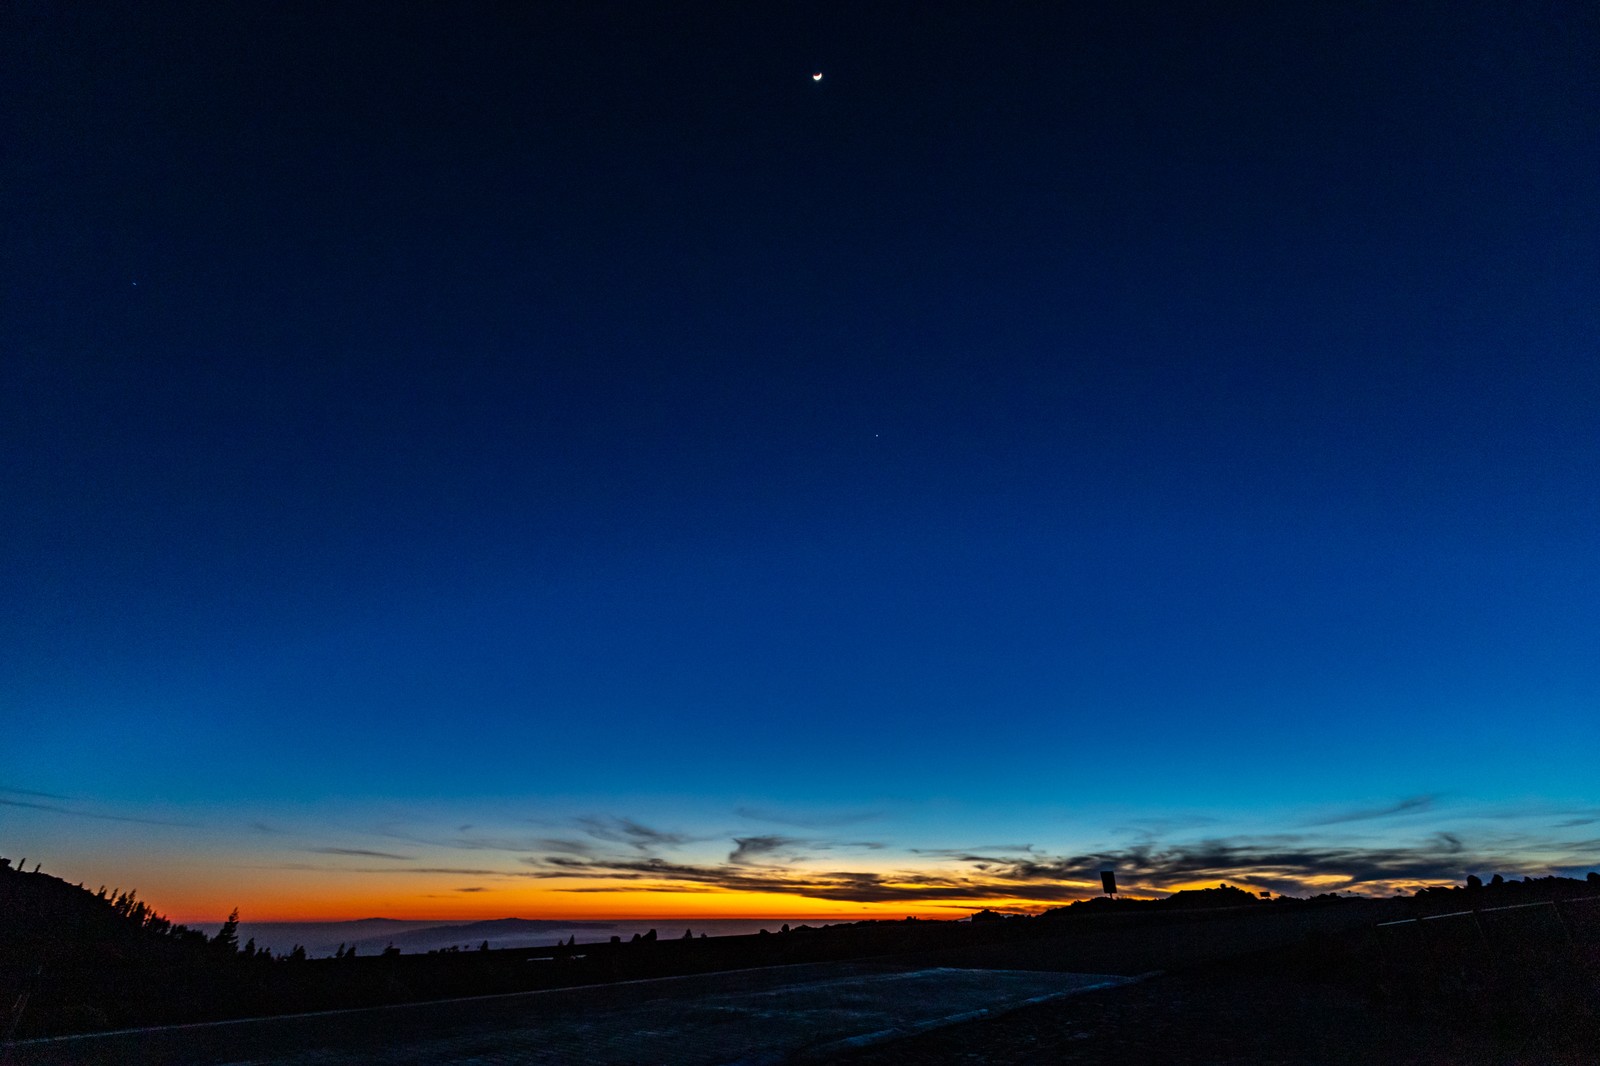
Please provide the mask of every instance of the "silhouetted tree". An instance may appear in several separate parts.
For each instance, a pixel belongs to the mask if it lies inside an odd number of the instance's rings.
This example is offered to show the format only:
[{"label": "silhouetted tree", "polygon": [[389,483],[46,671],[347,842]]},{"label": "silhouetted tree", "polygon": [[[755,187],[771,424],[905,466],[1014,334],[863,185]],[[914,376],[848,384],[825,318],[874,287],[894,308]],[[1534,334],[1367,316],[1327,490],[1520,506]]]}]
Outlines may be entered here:
[{"label": "silhouetted tree", "polygon": [[212,939],[213,949],[220,955],[231,956],[237,954],[239,947],[238,936],[239,914],[238,909],[234,908],[223,925]]},{"label": "silhouetted tree", "polygon": [[1476,875],[1469,875],[1466,879],[1466,888],[1470,890],[1477,890],[1483,888],[1483,881]]},{"label": "silhouetted tree", "polygon": [[1490,882],[1491,886],[1499,887],[1505,885],[1505,878],[1500,874],[1496,873],[1492,877]]}]

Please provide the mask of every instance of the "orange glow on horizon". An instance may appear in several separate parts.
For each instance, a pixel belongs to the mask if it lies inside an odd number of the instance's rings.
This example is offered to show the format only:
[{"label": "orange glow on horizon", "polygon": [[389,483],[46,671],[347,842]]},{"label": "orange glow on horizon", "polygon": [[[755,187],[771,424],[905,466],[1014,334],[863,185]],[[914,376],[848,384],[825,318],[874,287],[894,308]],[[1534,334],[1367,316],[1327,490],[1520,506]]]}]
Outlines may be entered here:
[{"label": "orange glow on horizon", "polygon": [[913,917],[932,919],[962,917],[987,905],[951,900],[872,902],[821,900],[792,894],[725,891],[660,891],[630,890],[597,892],[529,891],[519,886],[470,893],[341,891],[333,889],[319,892],[186,894],[174,901],[164,894],[146,896],[158,910],[180,923],[219,922],[236,906],[245,922],[334,921],[373,917],[422,920],[471,921],[515,917],[555,920],[692,920],[780,918],[784,920],[832,922]]},{"label": "orange glow on horizon", "polygon": [[[108,890],[134,890],[159,913],[183,924],[217,923],[237,907],[244,922],[338,921],[374,917],[427,921],[472,921],[511,917],[552,920],[699,921],[746,918],[816,923],[913,917],[952,920],[986,909],[1013,914],[1033,914],[1100,895],[1098,887],[986,880],[951,886],[944,895],[917,896],[918,882],[885,877],[877,886],[887,892],[906,891],[911,897],[878,901],[823,898],[780,890],[758,891],[672,881],[623,883],[580,878],[541,879],[484,871],[370,871],[202,862],[145,854],[138,863],[118,864],[118,885],[99,875],[97,861],[51,871],[71,883],[81,880],[90,892],[104,879]],[[1258,896],[1269,881],[1275,897],[1282,879],[1269,873],[1243,870],[1232,876],[1154,886],[1130,886],[1118,896],[1125,899],[1157,899],[1185,889],[1211,889],[1223,882]],[[1337,874],[1305,877],[1289,894],[1305,897],[1328,891],[1369,896],[1411,893],[1428,884],[1418,881],[1353,883]],[[1042,898],[1029,892],[1034,888],[1047,897],[1069,890],[1067,898]]]},{"label": "orange glow on horizon", "polygon": [[[140,896],[178,923],[219,922],[236,906],[246,922],[334,921],[373,917],[435,921],[474,921],[510,917],[546,919],[637,921],[648,920],[782,919],[786,921],[829,922],[918,918],[950,921],[985,909],[1014,914],[1034,914],[1073,903],[1074,899],[1040,900],[1024,893],[988,898],[951,897],[875,902],[817,899],[796,894],[708,890],[566,891],[509,886],[468,893],[430,891],[420,886],[411,891],[354,890],[349,885],[298,886],[292,891],[243,892],[221,889],[205,892],[140,892]],[[1424,885],[1408,884],[1313,885],[1291,894],[1310,895],[1334,889],[1365,896],[1387,896],[1398,890],[1410,894]],[[1179,891],[1216,888],[1222,882],[1207,880],[1119,893],[1122,900],[1159,899]],[[1226,883],[1256,896],[1263,890],[1244,877]],[[1081,899],[1100,895],[1086,892]]]}]

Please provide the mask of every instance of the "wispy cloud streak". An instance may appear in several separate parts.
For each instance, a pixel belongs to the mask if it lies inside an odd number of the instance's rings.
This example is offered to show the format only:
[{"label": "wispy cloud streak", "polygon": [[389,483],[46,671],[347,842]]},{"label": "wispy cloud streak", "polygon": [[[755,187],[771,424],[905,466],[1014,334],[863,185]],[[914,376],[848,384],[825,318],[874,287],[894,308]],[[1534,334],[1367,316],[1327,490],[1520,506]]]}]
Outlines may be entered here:
[{"label": "wispy cloud streak", "polygon": [[79,810],[58,805],[0,798],[0,805],[18,808],[32,809],[74,817],[98,820],[188,828],[196,828],[194,823],[110,814]]},{"label": "wispy cloud streak", "polygon": [[334,847],[319,847],[306,849],[313,853],[333,855],[389,859],[399,861],[411,861],[416,857],[406,855],[366,849]]},{"label": "wispy cloud streak", "polygon": [[[1404,841],[1372,839],[1336,830],[1162,841],[1140,828],[1129,841],[1094,851],[1057,854],[1030,843],[988,844],[956,848],[924,847],[899,851],[899,862],[875,861],[865,870],[842,856],[851,851],[886,851],[886,843],[774,832],[696,836],[623,817],[589,816],[562,822],[578,830],[567,836],[509,837],[473,836],[467,844],[447,832],[440,846],[509,852],[504,868],[409,865],[427,858],[359,847],[332,846],[306,849],[319,854],[386,860],[396,866],[323,868],[339,873],[428,874],[539,881],[546,892],[760,893],[840,902],[935,907],[1003,901],[1041,907],[1097,895],[1102,869],[1114,869],[1125,892],[1156,895],[1196,885],[1224,882],[1293,895],[1335,891],[1378,893],[1462,880],[1466,874],[1547,870],[1586,861],[1588,842],[1562,840],[1559,834],[1485,834],[1482,829],[1433,832]],[[1434,798],[1419,796],[1322,819],[1317,826],[1370,822],[1428,811]],[[687,846],[714,841],[727,849],[720,860]]]},{"label": "wispy cloud streak", "polygon": [[1412,796],[1382,807],[1357,809],[1339,814],[1302,823],[1310,827],[1325,826],[1380,819],[1429,811],[1435,806],[1436,797],[1431,795]]},{"label": "wispy cloud streak", "polygon": [[[687,889],[791,894],[809,898],[862,903],[930,903],[942,900],[1022,900],[1048,904],[1097,894],[1101,869],[1114,868],[1126,890],[1162,893],[1187,884],[1229,881],[1292,894],[1312,894],[1328,890],[1384,892],[1396,886],[1459,881],[1470,870],[1516,869],[1505,853],[1472,848],[1457,834],[1441,832],[1410,844],[1377,846],[1348,843],[1324,843],[1295,836],[1214,839],[1165,845],[1148,842],[1098,852],[1053,856],[1030,850],[1018,852],[927,849],[924,854],[956,866],[891,871],[817,870],[788,862],[788,853],[806,841],[780,836],[737,838],[726,862],[718,864],[675,863],[658,857],[594,858],[555,855],[524,858],[531,877],[582,882],[558,888],[564,891],[624,891]],[[1577,843],[1564,846],[1569,855],[1581,852]]]},{"label": "wispy cloud streak", "polygon": [[25,796],[43,799],[51,799],[61,801],[70,801],[72,797],[48,792],[17,788],[4,786],[0,786],[0,792],[8,795]]},{"label": "wispy cloud streak", "polygon": [[582,829],[597,840],[624,845],[642,851],[662,847],[673,847],[692,842],[695,838],[685,834],[655,829],[627,818],[611,817],[584,817],[576,820]]}]

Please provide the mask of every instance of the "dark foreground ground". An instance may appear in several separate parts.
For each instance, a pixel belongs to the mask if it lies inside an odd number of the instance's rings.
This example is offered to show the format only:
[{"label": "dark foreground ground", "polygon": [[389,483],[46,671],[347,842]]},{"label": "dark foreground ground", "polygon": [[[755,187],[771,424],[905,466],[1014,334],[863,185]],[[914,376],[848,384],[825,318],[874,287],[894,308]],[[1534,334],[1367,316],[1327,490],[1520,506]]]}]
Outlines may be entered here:
[{"label": "dark foreground ground", "polygon": [[27,1042],[15,1047],[17,1066],[239,1066],[244,1063],[301,1066],[430,1066],[445,1064],[559,1066],[563,1064],[689,1066],[816,1061],[853,1044],[886,1040],[980,1012],[995,1012],[1124,980],[1120,978],[1039,971],[1000,971],[952,968],[904,969],[888,964],[826,964],[690,977],[425,1004]]},{"label": "dark foreground ground", "polygon": [[[1589,896],[1563,905],[1524,905],[1417,915],[1368,907],[1361,923],[1345,923],[1352,911],[1330,911],[1321,922],[1306,917],[1278,926],[1223,917],[1193,926],[1120,931],[1060,945],[1060,957],[1108,959],[1120,952],[1160,965],[1160,975],[827,1057],[839,1066],[1084,1063],[1114,1066],[1226,1066],[1370,1064],[1493,1066],[1600,1064],[1600,899]],[[1026,945],[1008,948],[1020,962]]]},{"label": "dark foreground ground", "polygon": [[1307,978],[1280,959],[1205,967],[1051,1002],[870,1047],[831,1055],[822,1060],[837,1066],[888,1066],[910,1062],[927,1066],[1089,1064],[1096,1066],[1467,1066],[1587,1066],[1600,1063],[1600,1048],[1584,1034],[1569,1032],[1557,1018],[1519,1030],[1458,1017],[1439,1017],[1377,1002],[1357,988]]},{"label": "dark foreground ground", "polygon": [[1410,919],[1394,907],[1348,907],[1192,916],[1155,923],[1091,923],[1049,937],[1026,925],[999,929],[981,939],[857,961],[784,966],[464,1000],[19,1044],[17,1063],[156,1063],[350,1066],[381,1063],[666,1064],[685,1066],[808,1064],[1105,1063],[1114,1066],[1214,1064],[1594,1064],[1600,1066],[1600,962],[1596,948],[1600,903],[1578,902],[1565,909],[1524,907]]},{"label": "dark foreground ground", "polygon": [[904,970],[887,963],[804,966],[455,1002],[27,1043],[15,1048],[15,1066],[126,1064],[341,1066],[462,1064],[720,1066],[820,1066],[1087,1064],[1125,1066],[1328,1066],[1356,1064],[1495,1066],[1600,1064],[1597,1046],[1554,1014],[1519,1028],[1490,1017],[1443,1015],[1374,999],[1370,990],[1308,971],[1299,953],[1278,951],[1135,980],[1047,972],[948,968]]}]

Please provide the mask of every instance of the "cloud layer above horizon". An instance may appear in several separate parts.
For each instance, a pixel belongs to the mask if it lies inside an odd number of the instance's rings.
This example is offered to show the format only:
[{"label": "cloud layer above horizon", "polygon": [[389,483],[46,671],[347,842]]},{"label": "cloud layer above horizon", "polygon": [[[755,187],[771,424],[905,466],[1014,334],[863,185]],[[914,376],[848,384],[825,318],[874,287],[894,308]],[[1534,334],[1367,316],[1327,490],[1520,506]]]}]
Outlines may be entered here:
[{"label": "cloud layer above horizon", "polygon": [[[130,821],[186,837],[191,866],[232,882],[237,905],[260,916],[295,911],[284,885],[330,886],[348,898],[348,910],[333,916],[353,918],[384,898],[394,916],[421,916],[447,895],[470,902],[474,913],[537,916],[543,911],[613,917],[645,916],[639,900],[653,898],[664,909],[801,914],[810,906],[864,908],[866,913],[958,913],[981,906],[1030,911],[1099,894],[1101,870],[1115,870],[1122,892],[1139,897],[1223,882],[1258,891],[1302,896],[1331,891],[1382,894],[1460,881],[1468,874],[1578,872],[1600,852],[1600,810],[1533,806],[1493,808],[1420,796],[1365,807],[1309,812],[1297,824],[1276,832],[1253,831],[1201,815],[1117,828],[1104,845],[1071,851],[1030,843],[928,842],[926,825],[910,828],[889,812],[793,814],[738,808],[723,825],[650,822],[630,816],[587,814],[460,823],[392,815],[360,825],[242,823],[237,838],[219,840],[220,825],[184,826],[51,796],[49,805],[23,800],[38,832],[48,832],[50,820]],[[186,897],[181,871],[140,866],[136,858],[97,857],[51,848],[48,858],[126,883],[140,878],[147,898]],[[268,872],[263,891],[252,893],[247,881]],[[11,788],[1,798],[30,796]]]}]

